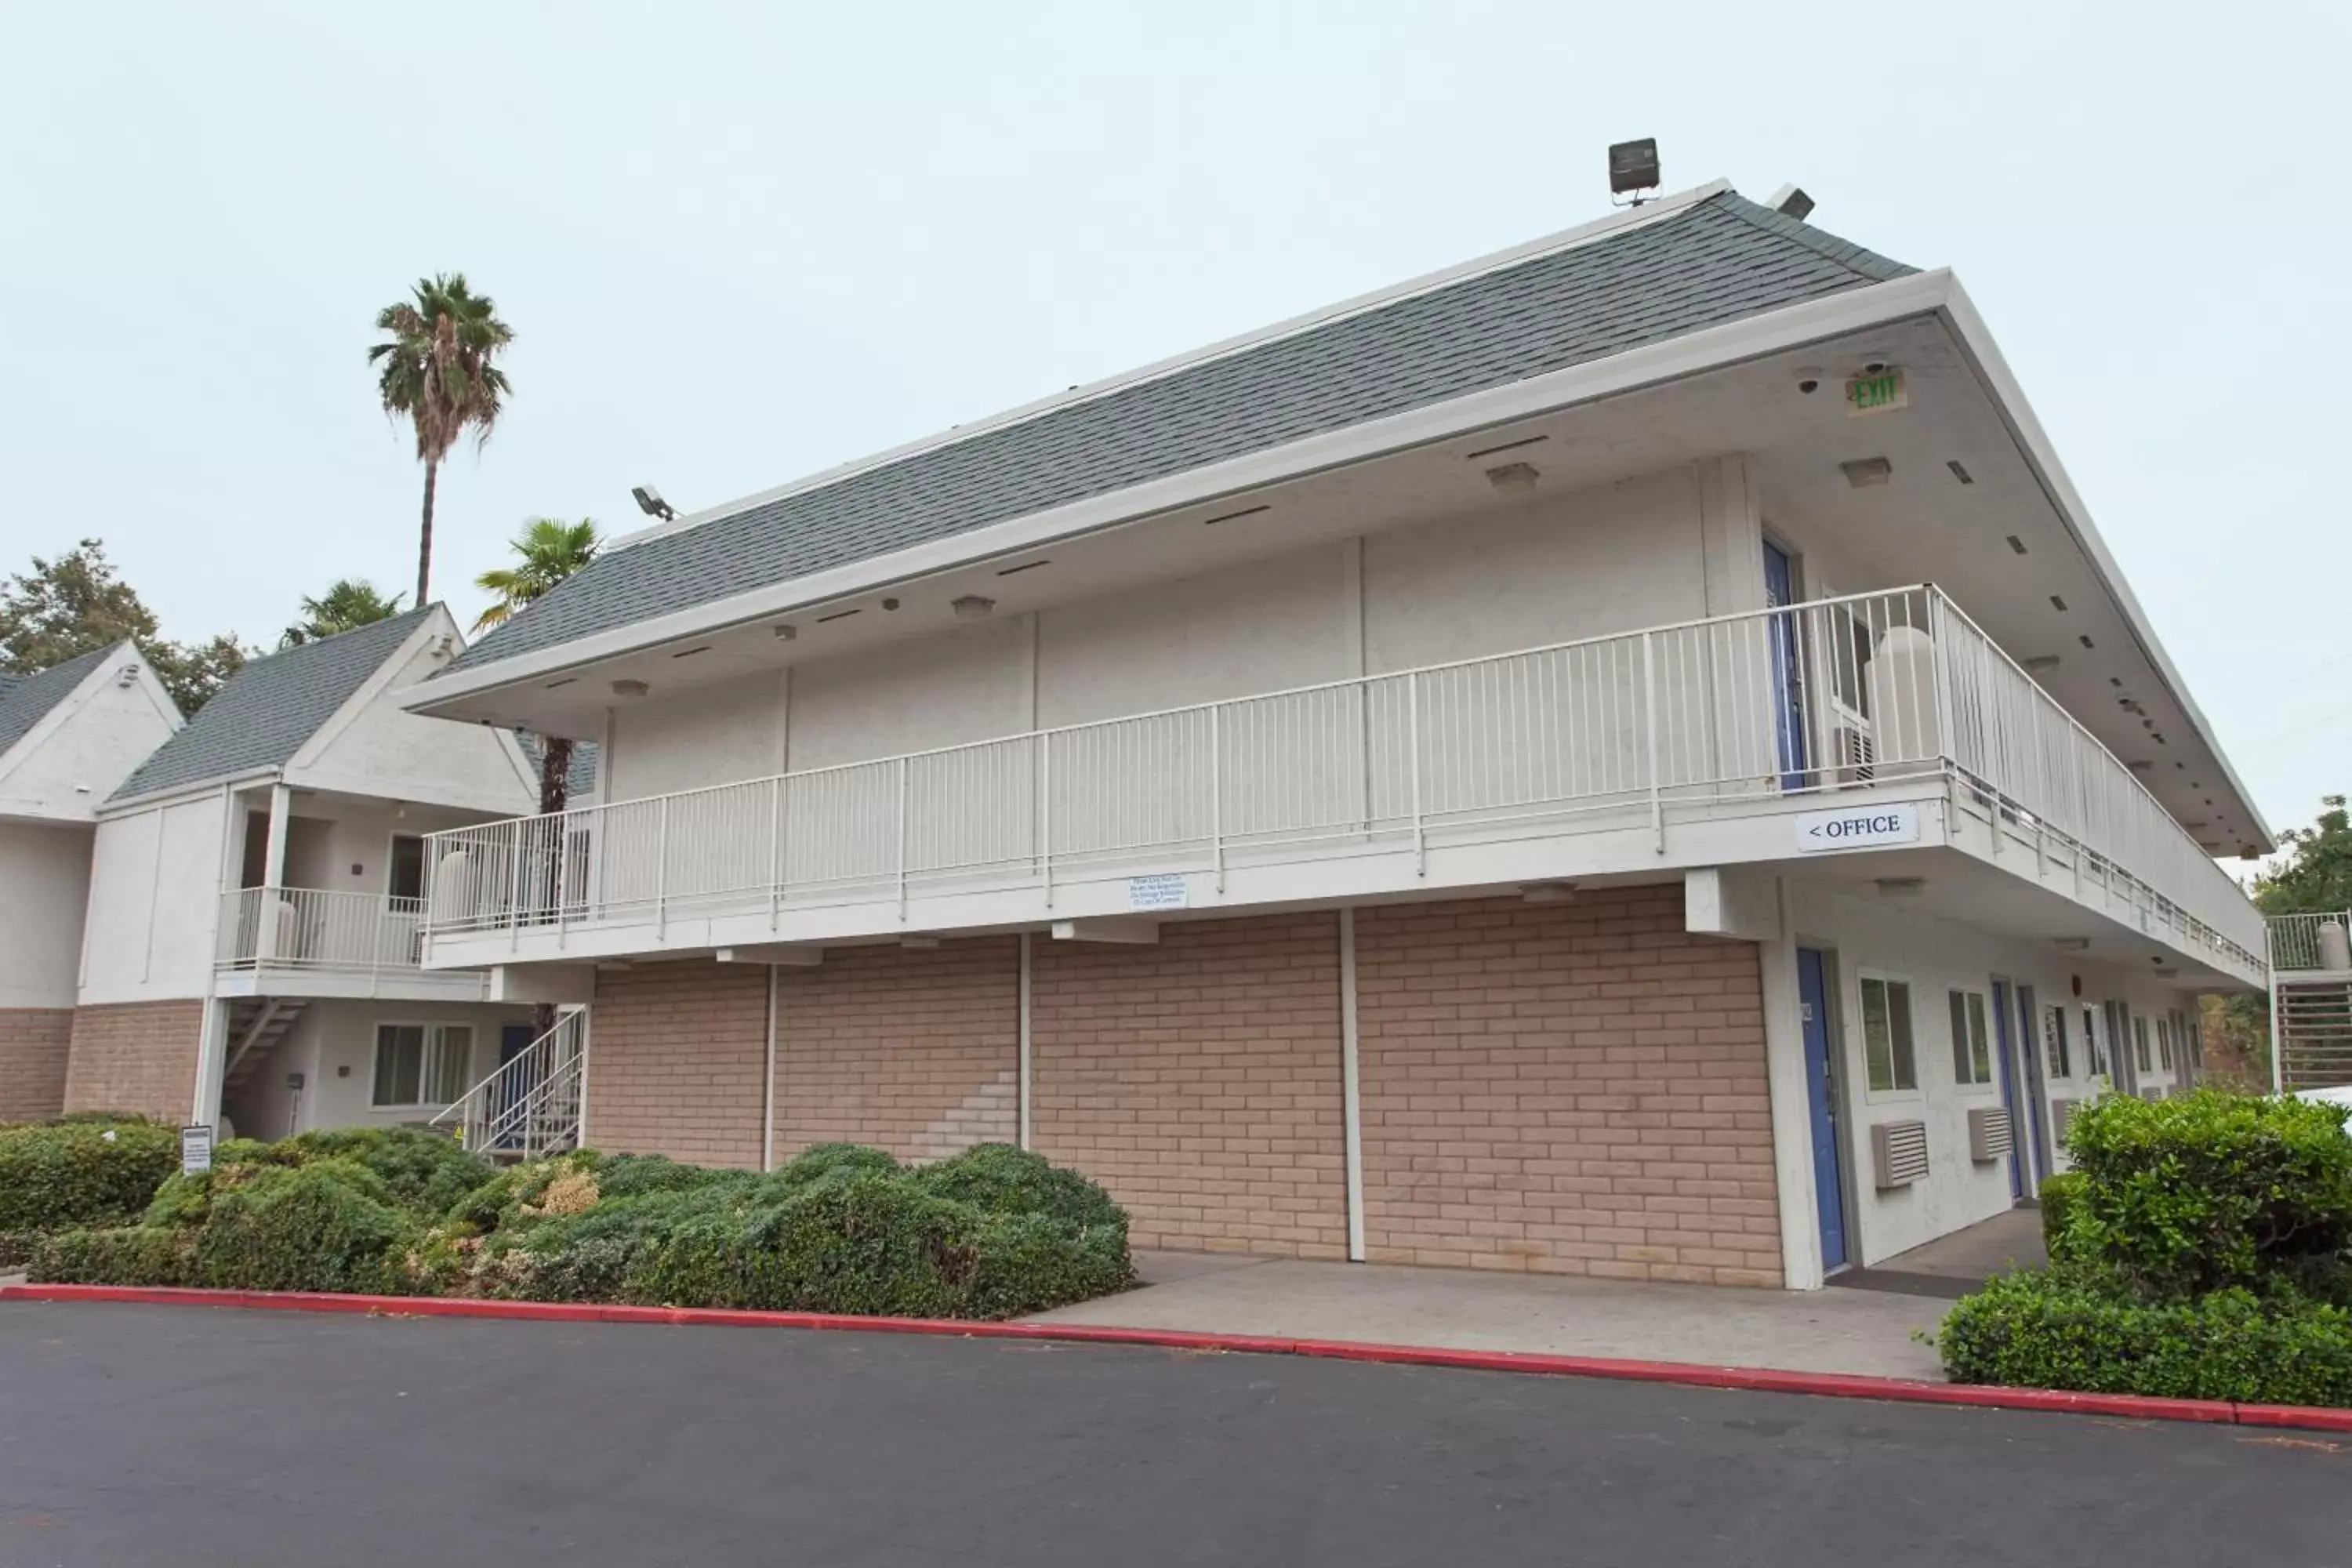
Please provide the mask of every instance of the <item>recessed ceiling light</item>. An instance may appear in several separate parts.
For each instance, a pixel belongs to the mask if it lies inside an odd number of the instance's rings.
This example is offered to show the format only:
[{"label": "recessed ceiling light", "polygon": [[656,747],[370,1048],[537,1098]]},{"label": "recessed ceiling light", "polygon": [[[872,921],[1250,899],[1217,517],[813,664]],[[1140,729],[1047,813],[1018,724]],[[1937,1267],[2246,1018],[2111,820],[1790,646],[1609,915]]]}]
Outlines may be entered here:
[{"label": "recessed ceiling light", "polygon": [[1503,494],[1524,494],[1537,489],[1540,472],[1529,463],[1516,462],[1495,467],[1486,470],[1486,477],[1494,489]]},{"label": "recessed ceiling light", "polygon": [[1472,460],[1541,443],[1549,440],[1549,435],[1540,434],[1509,441],[1465,453],[1465,460]]},{"label": "recessed ceiling light", "polygon": [[675,652],[670,655],[675,660],[696,656],[709,650],[710,645],[703,645]]},{"label": "recessed ceiling light", "polygon": [[1007,577],[1040,568],[1050,563],[1049,559],[1042,559],[999,570],[996,574],[1001,577]]},{"label": "recessed ceiling light", "polygon": [[2060,656],[2050,654],[2030,657],[2022,661],[2023,667],[2029,672],[2039,673],[2058,668],[2061,663]]},{"label": "recessed ceiling light", "polygon": [[2094,648],[2095,645],[2088,635],[2082,635],[2077,637],[2082,647],[2087,649]]},{"label": "recessed ceiling light", "polygon": [[1967,468],[1958,459],[1948,460],[1947,467],[1961,485],[1972,485],[1975,481]]},{"label": "recessed ceiling light", "polygon": [[2062,613],[2066,613],[2068,606],[2063,597],[2055,594],[2049,595],[2049,601],[2054,609]]},{"label": "recessed ceiling light", "polygon": [[852,608],[818,617],[817,624],[824,624],[850,617],[862,612],[857,608]]},{"label": "recessed ceiling light", "polygon": [[2006,542],[2015,553],[2021,556],[2029,552],[2027,547],[2019,536],[2011,534],[2006,537]]},{"label": "recessed ceiling light", "polygon": [[1851,487],[1857,489],[1885,485],[1890,482],[1892,468],[1890,460],[1883,456],[1841,462],[1839,466]]},{"label": "recessed ceiling light", "polygon": [[896,597],[886,597],[881,602],[881,606],[886,612],[896,611],[900,607],[900,600]]},{"label": "recessed ceiling light", "polygon": [[1253,506],[1203,520],[1203,526],[1210,526],[1255,515],[1270,510],[1270,503]]}]

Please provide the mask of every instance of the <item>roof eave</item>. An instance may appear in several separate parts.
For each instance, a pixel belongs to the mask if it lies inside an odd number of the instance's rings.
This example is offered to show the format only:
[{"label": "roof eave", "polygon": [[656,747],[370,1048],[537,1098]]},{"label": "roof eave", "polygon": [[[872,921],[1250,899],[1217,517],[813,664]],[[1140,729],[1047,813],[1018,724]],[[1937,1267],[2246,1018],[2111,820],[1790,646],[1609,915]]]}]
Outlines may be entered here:
[{"label": "roof eave", "polygon": [[1786,351],[1803,344],[1937,311],[1953,284],[1948,270],[1918,273],[1800,303],[1511,384],[1468,395],[845,565],[468,668],[452,669],[414,687],[402,704],[414,712],[443,714],[465,700],[669,643],[753,624],[851,595],[869,593],[1297,479]]}]

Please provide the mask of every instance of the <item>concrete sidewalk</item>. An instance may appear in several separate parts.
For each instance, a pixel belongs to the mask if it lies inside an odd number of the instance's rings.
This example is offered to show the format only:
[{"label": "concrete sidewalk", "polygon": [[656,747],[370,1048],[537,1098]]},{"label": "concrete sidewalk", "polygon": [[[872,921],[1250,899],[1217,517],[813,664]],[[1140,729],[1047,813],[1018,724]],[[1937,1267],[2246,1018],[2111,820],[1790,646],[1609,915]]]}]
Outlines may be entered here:
[{"label": "concrete sidewalk", "polygon": [[1659,1361],[1943,1381],[1937,1354],[1912,1338],[1915,1330],[1933,1330],[1948,1302],[1869,1291],[1788,1292],[1591,1279],[1580,1278],[1189,1254],[1138,1254],[1141,1289],[1044,1314],[1036,1321]]}]

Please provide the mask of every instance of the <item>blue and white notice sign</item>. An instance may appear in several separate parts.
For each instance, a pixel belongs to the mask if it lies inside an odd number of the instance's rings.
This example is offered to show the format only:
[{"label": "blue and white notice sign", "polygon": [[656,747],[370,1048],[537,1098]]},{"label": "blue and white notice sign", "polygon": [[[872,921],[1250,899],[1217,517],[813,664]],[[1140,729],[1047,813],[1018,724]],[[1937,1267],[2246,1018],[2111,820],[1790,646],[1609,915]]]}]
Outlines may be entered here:
[{"label": "blue and white notice sign", "polygon": [[1914,843],[1922,837],[1918,805],[1911,803],[1894,803],[1863,807],[1806,813],[1794,817],[1800,851],[1807,853]]},{"label": "blue and white notice sign", "polygon": [[1132,877],[1129,880],[1129,908],[1137,911],[1179,910],[1189,906],[1189,887],[1187,878],[1179,872]]}]

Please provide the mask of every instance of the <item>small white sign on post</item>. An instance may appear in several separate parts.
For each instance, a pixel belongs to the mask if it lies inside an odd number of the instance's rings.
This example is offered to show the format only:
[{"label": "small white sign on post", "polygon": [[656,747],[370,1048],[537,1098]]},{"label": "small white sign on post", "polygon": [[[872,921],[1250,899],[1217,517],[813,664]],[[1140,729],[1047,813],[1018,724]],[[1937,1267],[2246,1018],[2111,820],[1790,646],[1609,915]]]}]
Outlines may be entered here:
[{"label": "small white sign on post", "polygon": [[1129,908],[1138,911],[1180,910],[1189,907],[1189,884],[1186,877],[1179,872],[1132,877],[1129,880]]},{"label": "small white sign on post", "polygon": [[1799,850],[1808,853],[1918,842],[1922,835],[1918,807],[1913,803],[1896,803],[1864,807],[1807,813],[1794,817]]},{"label": "small white sign on post", "polygon": [[188,1124],[179,1130],[182,1173],[191,1174],[209,1171],[213,1164],[215,1129],[211,1124]]}]

